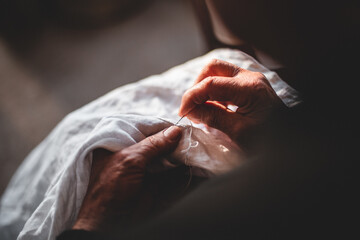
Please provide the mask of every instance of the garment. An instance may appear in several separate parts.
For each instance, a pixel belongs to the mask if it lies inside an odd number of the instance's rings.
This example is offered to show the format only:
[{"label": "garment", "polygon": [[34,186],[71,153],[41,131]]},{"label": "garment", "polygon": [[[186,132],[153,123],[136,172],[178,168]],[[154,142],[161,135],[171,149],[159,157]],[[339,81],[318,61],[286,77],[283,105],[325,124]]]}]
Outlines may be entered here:
[{"label": "garment", "polygon": [[211,59],[216,58],[227,61],[249,70],[262,72],[267,78],[278,95],[289,108],[299,103],[299,98],[295,91],[278,77],[276,73],[268,70],[251,57],[240,51],[228,49],[218,49],[198,58],[176,67],[162,74],[149,77],[141,81],[121,87],[71,113],[62,120],[43,142],[32,151],[19,168],[13,177],[1,200],[0,213],[0,239],[14,239],[19,234],[18,239],[53,239],[60,233],[71,226],[75,220],[87,187],[91,165],[91,153],[93,149],[102,147],[112,151],[117,151],[129,146],[170,125],[178,119],[177,113],[183,93],[191,86],[198,73]]}]

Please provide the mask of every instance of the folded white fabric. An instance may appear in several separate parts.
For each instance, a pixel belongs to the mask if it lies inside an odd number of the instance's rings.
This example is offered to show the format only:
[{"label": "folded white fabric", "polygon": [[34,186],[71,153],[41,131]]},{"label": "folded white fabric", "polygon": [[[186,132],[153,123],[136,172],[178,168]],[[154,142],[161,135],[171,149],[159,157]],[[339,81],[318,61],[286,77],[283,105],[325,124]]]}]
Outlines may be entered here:
[{"label": "folded white fabric", "polygon": [[[112,151],[117,151],[136,143],[148,136],[169,126],[178,119],[177,113],[183,93],[192,85],[194,80],[201,70],[211,59],[215,58],[227,61],[249,70],[262,72],[267,78],[276,92],[286,105],[290,107],[296,105],[299,101],[295,90],[282,81],[276,73],[268,70],[251,57],[240,51],[228,49],[217,49],[203,56],[171,69],[160,75],[152,76],[138,82],[121,87],[90,103],[65,117],[43,142],[32,151],[16,172],[1,199],[0,212],[0,239],[53,239],[64,230],[72,226],[75,220],[87,187],[91,165],[91,153],[93,149],[102,147]],[[204,169],[210,173],[221,173],[241,164],[241,150],[235,147],[229,142],[218,143],[214,142],[218,147],[212,154],[230,152],[223,157],[227,163],[223,165],[209,159],[223,159],[218,156],[203,155],[202,162],[195,157],[206,152],[202,147],[206,146],[204,134],[201,130],[194,128],[192,139],[200,143],[196,151],[186,153],[187,163]],[[188,143],[183,142],[175,154],[175,158],[184,160],[184,149]],[[221,166],[229,166],[222,169]]]}]

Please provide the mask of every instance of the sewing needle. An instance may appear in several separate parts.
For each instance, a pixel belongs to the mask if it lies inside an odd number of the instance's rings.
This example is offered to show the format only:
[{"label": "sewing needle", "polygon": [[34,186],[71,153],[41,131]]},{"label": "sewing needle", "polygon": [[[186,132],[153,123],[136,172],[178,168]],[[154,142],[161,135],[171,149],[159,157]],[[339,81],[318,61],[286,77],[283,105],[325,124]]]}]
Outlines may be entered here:
[{"label": "sewing needle", "polygon": [[197,107],[195,106],[193,107],[185,114],[173,125],[176,125],[177,126],[180,121],[185,117],[192,111]]},{"label": "sewing needle", "polygon": [[184,115],[173,125],[176,125],[177,127],[178,123],[187,115]]}]

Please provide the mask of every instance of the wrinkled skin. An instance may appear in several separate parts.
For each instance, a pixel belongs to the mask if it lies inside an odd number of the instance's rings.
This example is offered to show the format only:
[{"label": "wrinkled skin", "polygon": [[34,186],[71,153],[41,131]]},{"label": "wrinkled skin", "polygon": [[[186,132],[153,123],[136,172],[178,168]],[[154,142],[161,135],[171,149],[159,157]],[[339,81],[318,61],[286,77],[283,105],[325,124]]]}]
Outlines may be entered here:
[{"label": "wrinkled skin", "polygon": [[[92,231],[105,231],[113,227],[130,223],[138,216],[146,215],[150,205],[151,200],[158,201],[158,199],[154,199],[154,193],[157,186],[164,182],[168,182],[176,173],[172,172],[157,179],[151,187],[148,186],[149,179],[145,179],[146,169],[149,163],[160,160],[175,149],[181,136],[181,128],[173,127],[168,135],[163,131],[149,137],[134,145],[114,153],[103,150],[94,150],[93,162],[88,189],[77,219],[73,229],[82,229]],[[221,130],[236,140],[246,131],[262,123],[274,107],[280,104],[280,101],[263,74],[246,70],[229,63],[215,59],[204,68],[196,80],[194,85],[184,94],[180,108],[179,115],[184,115],[196,122],[201,122]],[[228,103],[238,107],[235,112],[228,109]],[[168,193],[170,189],[175,189],[173,185],[164,191]],[[180,186],[177,180],[170,183]],[[180,170],[179,176],[184,176],[184,171]]]},{"label": "wrinkled skin", "polygon": [[76,222],[72,229],[80,229],[92,231],[104,231],[119,223],[127,224],[137,213],[138,209],[136,209],[137,205],[146,205],[146,203],[138,203],[139,198],[146,198],[143,192],[144,188],[144,178],[146,174],[146,168],[150,163],[160,160],[175,149],[182,134],[181,129],[177,127],[172,127],[170,132],[165,130],[149,137],[140,142],[122,150],[114,153],[101,149],[94,151],[93,161],[88,188],[85,196]]},{"label": "wrinkled skin", "polygon": [[[187,90],[183,96],[179,114],[181,116],[185,115],[194,122],[200,122],[221,130],[226,133],[235,140],[239,139],[243,133],[255,127],[264,122],[273,109],[282,104],[266,78],[262,73],[246,70],[224,61],[214,59],[208,65],[204,67],[202,71],[191,88]],[[227,108],[228,104],[238,106],[235,112]]]}]

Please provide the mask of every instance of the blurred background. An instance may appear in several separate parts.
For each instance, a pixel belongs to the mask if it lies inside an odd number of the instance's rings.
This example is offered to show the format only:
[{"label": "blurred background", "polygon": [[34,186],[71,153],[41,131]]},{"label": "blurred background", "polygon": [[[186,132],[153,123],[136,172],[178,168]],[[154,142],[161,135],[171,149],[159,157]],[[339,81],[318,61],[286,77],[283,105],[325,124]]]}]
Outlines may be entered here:
[{"label": "blurred background", "polygon": [[153,74],[157,74],[193,58],[203,54],[207,51],[196,17],[189,0],[0,0],[0,194],[1,196],[12,175],[26,156],[56,125],[65,115],[119,86],[136,81]]}]

